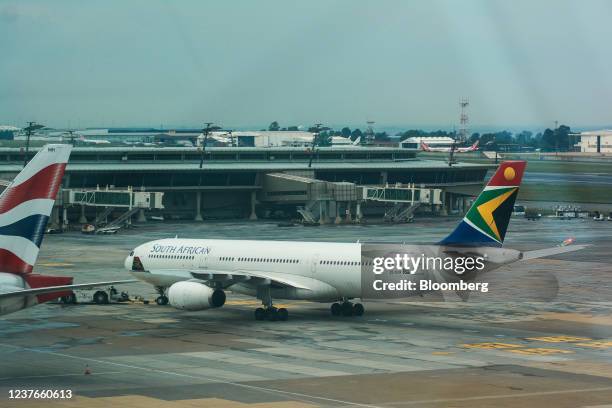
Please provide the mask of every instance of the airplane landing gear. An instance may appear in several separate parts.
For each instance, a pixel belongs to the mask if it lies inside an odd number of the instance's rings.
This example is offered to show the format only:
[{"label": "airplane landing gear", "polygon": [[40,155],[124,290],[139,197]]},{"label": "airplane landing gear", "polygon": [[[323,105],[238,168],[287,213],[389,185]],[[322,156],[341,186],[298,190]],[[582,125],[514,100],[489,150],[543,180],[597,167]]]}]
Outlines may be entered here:
[{"label": "airplane landing gear", "polygon": [[365,310],[362,304],[358,303],[354,304],[346,300],[341,303],[333,303],[330,308],[331,314],[334,316],[346,316],[344,317],[353,316],[362,316]]},{"label": "airplane landing gear", "polygon": [[273,306],[272,299],[270,295],[270,290],[269,286],[265,286],[258,290],[258,298],[262,300],[263,307],[256,308],[254,315],[256,320],[283,321],[288,320],[288,313],[287,309],[283,308],[277,308]]},{"label": "airplane landing gear", "polygon": [[272,306],[263,308],[262,307],[255,309],[255,319],[258,320],[280,321],[284,321],[288,320],[288,313],[287,309],[283,308],[278,308]]},{"label": "airplane landing gear", "polygon": [[166,289],[166,288],[157,285],[156,289],[159,294],[159,295],[155,300],[156,304],[161,305],[159,306],[167,305],[169,301],[168,297],[165,295]]}]

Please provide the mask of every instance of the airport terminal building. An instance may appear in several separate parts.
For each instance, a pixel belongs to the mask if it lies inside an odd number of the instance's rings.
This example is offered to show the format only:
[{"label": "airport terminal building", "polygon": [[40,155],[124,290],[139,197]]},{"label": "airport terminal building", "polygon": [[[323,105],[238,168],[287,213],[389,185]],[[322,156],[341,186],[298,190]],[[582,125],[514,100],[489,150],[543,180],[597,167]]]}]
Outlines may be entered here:
[{"label": "airport terminal building", "polygon": [[[417,149],[372,147],[319,148],[314,152],[304,147],[209,147],[204,150],[187,147],[76,147],[72,152],[63,183],[64,191],[77,191],[77,195],[62,195],[58,204],[65,212],[59,211],[57,217],[63,214],[71,221],[95,218],[100,209],[95,203],[75,200],[97,190],[148,192],[162,193],[163,206],[147,207],[146,216],[155,215],[168,219],[277,218],[302,217],[317,222],[352,219],[371,216],[381,216],[391,208],[407,214],[416,211],[438,213],[460,212],[466,209],[468,199],[480,191],[489,166],[484,164],[460,163],[450,166],[444,161],[419,159]],[[1,148],[0,153],[0,179],[10,180],[23,166],[24,152],[15,148]],[[143,221],[145,210],[138,216]],[[34,148],[29,155],[37,153]]]},{"label": "airport terminal building", "polygon": [[579,144],[580,152],[589,153],[612,153],[612,130],[599,130],[597,131],[584,131],[579,134],[580,138]]}]

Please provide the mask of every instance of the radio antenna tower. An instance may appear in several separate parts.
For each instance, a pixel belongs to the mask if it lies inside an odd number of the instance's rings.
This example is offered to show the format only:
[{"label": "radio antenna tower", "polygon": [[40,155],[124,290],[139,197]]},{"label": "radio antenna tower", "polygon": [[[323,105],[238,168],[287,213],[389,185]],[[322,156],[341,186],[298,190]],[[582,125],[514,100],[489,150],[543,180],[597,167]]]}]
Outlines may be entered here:
[{"label": "radio antenna tower", "polygon": [[462,98],[460,101],[460,106],[461,110],[460,117],[460,143],[465,143],[468,138],[468,129],[469,119],[467,111],[468,105],[469,107],[469,102],[467,98]]}]

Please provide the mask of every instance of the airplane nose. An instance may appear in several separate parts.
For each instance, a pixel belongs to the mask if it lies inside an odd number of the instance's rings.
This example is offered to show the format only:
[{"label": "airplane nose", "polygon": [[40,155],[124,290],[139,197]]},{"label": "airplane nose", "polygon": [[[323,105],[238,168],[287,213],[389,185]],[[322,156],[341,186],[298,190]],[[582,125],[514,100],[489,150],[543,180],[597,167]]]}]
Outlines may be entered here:
[{"label": "airplane nose", "polygon": [[124,262],[124,266],[126,270],[130,271],[132,268],[133,263],[134,251],[131,251],[129,255],[126,258]]}]

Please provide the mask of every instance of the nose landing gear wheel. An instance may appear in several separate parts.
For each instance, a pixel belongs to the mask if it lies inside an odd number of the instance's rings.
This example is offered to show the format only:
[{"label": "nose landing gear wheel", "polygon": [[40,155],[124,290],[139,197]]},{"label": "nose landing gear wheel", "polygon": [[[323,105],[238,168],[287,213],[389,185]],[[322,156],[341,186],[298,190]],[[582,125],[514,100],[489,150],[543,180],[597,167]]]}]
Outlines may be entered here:
[{"label": "nose landing gear wheel", "polygon": [[262,308],[257,308],[255,311],[255,320],[262,321],[260,320],[264,320],[265,316],[265,310]]},{"label": "nose landing gear wheel", "polygon": [[160,296],[158,296],[155,301],[156,301],[157,304],[161,306],[166,305],[167,305],[169,301],[167,296],[162,295]]}]

